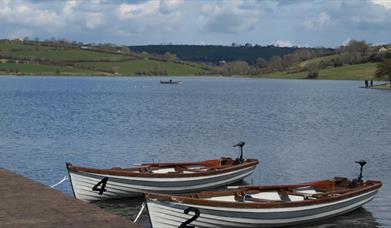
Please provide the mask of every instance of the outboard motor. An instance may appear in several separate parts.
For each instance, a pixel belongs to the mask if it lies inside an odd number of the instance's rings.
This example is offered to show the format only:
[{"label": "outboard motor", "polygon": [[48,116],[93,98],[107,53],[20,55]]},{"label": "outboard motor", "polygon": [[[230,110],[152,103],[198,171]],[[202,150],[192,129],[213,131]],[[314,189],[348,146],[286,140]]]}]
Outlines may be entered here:
[{"label": "outboard motor", "polygon": [[362,176],[363,172],[363,167],[368,163],[364,160],[359,160],[361,161],[356,161],[354,162],[360,165],[360,173],[358,177],[358,182],[362,182],[363,174]]},{"label": "outboard motor", "polygon": [[245,144],[246,143],[242,141],[238,143],[232,146],[235,147],[240,147],[240,157],[235,159],[234,165],[235,164],[239,164],[244,162],[243,155],[243,147]]},{"label": "outboard motor", "polygon": [[351,184],[350,183],[349,187],[355,187],[362,184],[363,182],[363,167],[368,163],[364,160],[358,160],[360,161],[356,161],[354,162],[360,165],[360,173],[358,177],[359,178],[353,179],[353,180]]}]

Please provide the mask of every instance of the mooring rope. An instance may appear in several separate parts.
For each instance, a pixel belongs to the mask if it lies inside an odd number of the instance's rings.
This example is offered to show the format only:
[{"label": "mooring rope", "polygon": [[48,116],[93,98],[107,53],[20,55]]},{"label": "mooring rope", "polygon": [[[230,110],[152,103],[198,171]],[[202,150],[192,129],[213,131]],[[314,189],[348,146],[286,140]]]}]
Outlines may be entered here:
[{"label": "mooring rope", "polygon": [[59,185],[68,179],[68,176],[66,175],[65,174],[64,178],[55,184],[54,184],[49,187],[53,188]]},{"label": "mooring rope", "polygon": [[135,220],[134,221],[135,224],[141,215],[145,207],[145,203],[143,201],[142,206]]}]

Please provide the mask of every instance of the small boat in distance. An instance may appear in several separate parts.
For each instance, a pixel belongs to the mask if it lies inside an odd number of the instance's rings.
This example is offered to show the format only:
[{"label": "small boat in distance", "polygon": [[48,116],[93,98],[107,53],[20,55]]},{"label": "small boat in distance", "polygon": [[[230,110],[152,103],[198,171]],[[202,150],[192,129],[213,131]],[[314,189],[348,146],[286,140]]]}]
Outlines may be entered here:
[{"label": "small boat in distance", "polygon": [[151,223],[154,228],[165,227],[163,228],[177,227],[182,228],[191,225],[197,227],[279,227],[321,220],[346,213],[358,208],[373,199],[382,185],[381,181],[362,181],[361,172],[359,178],[352,180],[342,177],[299,184],[285,185],[243,186],[228,187],[225,191],[202,192],[197,194],[189,194],[173,195],[150,193],[145,194]]},{"label": "small boat in distance", "polygon": [[166,81],[162,81],[161,79],[160,84],[182,84],[182,81],[174,81],[170,79],[171,80]]},{"label": "small boat in distance", "polygon": [[115,198],[135,197],[141,196],[146,192],[166,193],[170,194],[181,193],[187,193],[213,189],[219,187],[228,185],[240,181],[253,173],[259,161],[255,159],[243,159],[242,148],[244,144],[241,147],[241,157],[234,160],[228,157],[223,157],[219,159],[194,162],[154,163],[144,163],[132,168],[122,168],[116,167],[109,169],[101,169],[76,166],[70,163],[66,163],[74,196],[78,199],[85,201],[94,201]]}]

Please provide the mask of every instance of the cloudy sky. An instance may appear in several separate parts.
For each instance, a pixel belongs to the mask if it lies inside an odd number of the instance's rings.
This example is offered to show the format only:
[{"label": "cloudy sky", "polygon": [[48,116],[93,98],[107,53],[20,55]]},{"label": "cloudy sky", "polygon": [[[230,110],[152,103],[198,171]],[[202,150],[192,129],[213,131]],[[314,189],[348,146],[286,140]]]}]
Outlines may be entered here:
[{"label": "cloudy sky", "polygon": [[321,46],[334,47],[342,44],[351,38],[365,40],[372,44],[391,43],[391,0],[247,0],[132,0],[71,0],[67,1],[55,0],[0,0],[0,38],[21,38],[25,37],[45,39],[56,38],[87,42],[110,42],[118,44],[134,45],[167,43],[180,44],[219,44],[228,45],[233,42],[241,44],[248,43],[265,45],[270,44],[278,44],[282,46],[298,45],[303,46]]}]

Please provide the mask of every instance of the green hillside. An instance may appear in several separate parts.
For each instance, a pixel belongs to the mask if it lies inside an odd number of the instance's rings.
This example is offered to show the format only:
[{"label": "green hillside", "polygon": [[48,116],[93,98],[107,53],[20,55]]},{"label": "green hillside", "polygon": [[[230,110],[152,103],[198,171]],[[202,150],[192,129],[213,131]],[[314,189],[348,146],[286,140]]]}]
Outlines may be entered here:
[{"label": "green hillside", "polygon": [[136,59],[136,60],[121,62],[84,62],[77,65],[85,68],[93,68],[99,71],[110,72],[116,72],[122,75],[179,75],[197,75],[206,74],[207,72],[203,69],[195,65],[191,65],[160,61],[148,59]]},{"label": "green hillside", "polygon": [[[284,55],[280,57],[275,57],[254,63],[242,61],[228,61],[219,64],[185,61],[177,56],[167,53],[160,55],[156,53],[134,52],[124,46],[120,47],[110,44],[86,45],[75,42],[71,43],[63,41],[40,41],[0,40],[0,75],[113,75],[117,76],[150,75],[188,76],[193,75],[239,75],[253,77],[294,79],[306,79],[313,66],[316,65],[317,79],[344,80],[359,80],[374,79],[377,64],[384,58],[391,58],[391,52],[380,54],[376,51],[376,47],[370,47],[371,54],[359,59],[349,58],[357,56],[334,51],[327,49],[287,48],[252,46],[229,47],[225,46],[167,45],[138,46],[158,49],[162,51],[171,51],[178,49],[179,53],[188,54],[192,52],[191,56],[199,60],[205,61],[209,58],[213,58],[229,60],[233,55],[238,54],[235,58],[252,58],[270,55]],[[209,50],[210,54],[204,54]],[[347,63],[348,60],[353,62]]]},{"label": "green hillside", "polygon": [[25,50],[21,49],[17,51],[2,51],[0,55],[7,58],[16,59],[26,59],[41,60],[45,60],[57,62],[65,62],[92,61],[114,61],[134,59],[134,57],[117,54],[105,53],[98,52],[85,50],[71,50],[73,49],[67,50]]},{"label": "green hillside", "polygon": [[15,74],[48,75],[94,75],[96,74],[101,75],[105,74],[102,72],[92,71],[92,70],[76,68],[68,66],[63,66],[47,65],[39,64],[9,63],[0,63],[0,74]]},{"label": "green hillside", "polygon": [[[362,63],[364,64],[347,65],[340,67],[331,67],[319,70],[319,75],[317,79],[338,80],[363,80],[374,79],[374,75],[376,68],[376,63]],[[266,78],[276,78],[297,79],[303,79],[307,78],[307,72],[292,73],[284,72],[275,72],[262,76]]]},{"label": "green hillside", "polygon": [[99,47],[81,46],[70,44],[62,44],[39,42],[31,42],[0,40],[0,74],[5,75],[174,75],[194,75],[207,74],[213,70],[213,68],[204,64],[199,64],[183,61],[162,59],[161,57],[144,54],[140,54],[129,52],[124,53],[118,48],[105,49]]},{"label": "green hillside", "polygon": [[306,65],[313,64],[320,64],[322,61],[325,62],[332,60],[332,59],[337,57],[339,55],[333,54],[331,55],[330,55],[314,58],[304,61],[303,61],[297,65],[301,66],[299,67],[305,67]]}]

